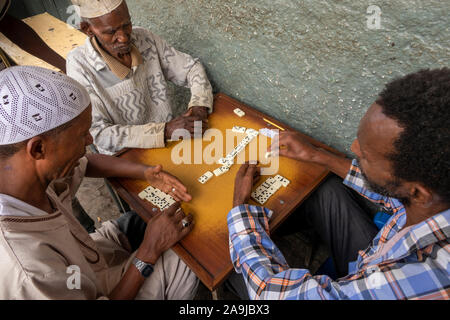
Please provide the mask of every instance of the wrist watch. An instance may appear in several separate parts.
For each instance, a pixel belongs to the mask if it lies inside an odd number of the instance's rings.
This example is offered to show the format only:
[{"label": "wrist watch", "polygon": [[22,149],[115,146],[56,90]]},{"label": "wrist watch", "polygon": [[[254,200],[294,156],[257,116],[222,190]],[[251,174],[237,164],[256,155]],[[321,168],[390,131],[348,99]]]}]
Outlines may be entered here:
[{"label": "wrist watch", "polygon": [[154,265],[147,263],[143,261],[136,257],[133,259],[133,263],[135,266],[139,271],[144,278],[146,278],[150,276],[154,269]]}]

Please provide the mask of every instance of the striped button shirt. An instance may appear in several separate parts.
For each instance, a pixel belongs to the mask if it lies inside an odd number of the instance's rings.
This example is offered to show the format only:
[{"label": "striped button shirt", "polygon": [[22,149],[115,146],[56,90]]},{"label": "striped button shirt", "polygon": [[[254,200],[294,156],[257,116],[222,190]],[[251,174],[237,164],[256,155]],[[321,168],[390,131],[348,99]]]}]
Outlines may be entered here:
[{"label": "striped button shirt", "polygon": [[228,215],[230,250],[231,258],[236,271],[243,275],[251,299],[315,299],[448,299],[450,295],[450,246],[449,242],[450,230],[450,208],[418,224],[404,228],[406,221],[405,207],[398,200],[373,193],[365,187],[357,161],[353,160],[351,168],[343,184],[354,189],[365,197],[382,205],[394,214],[377,235],[368,249],[359,252],[357,260],[349,264],[349,275],[334,281],[326,275],[312,275],[309,270],[290,268],[282,254],[269,237],[269,220],[273,211],[260,206],[244,205],[233,208]]}]

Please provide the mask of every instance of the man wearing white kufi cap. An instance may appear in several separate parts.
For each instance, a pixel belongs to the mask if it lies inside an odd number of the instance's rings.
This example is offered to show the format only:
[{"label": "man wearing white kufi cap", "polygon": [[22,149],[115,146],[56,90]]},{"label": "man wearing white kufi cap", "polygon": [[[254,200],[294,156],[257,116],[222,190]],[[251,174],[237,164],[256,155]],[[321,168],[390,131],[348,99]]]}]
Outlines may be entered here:
[{"label": "man wearing white kufi cap", "polygon": [[[166,141],[171,139],[173,132],[177,129],[185,129],[194,134],[194,121],[202,121],[202,131],[206,130],[208,113],[212,112],[213,100],[212,89],[202,65],[198,60],[176,50],[159,37],[148,30],[138,27],[133,27],[125,0],[71,0],[74,4],[79,6],[82,20],[80,29],[89,36],[85,43],[71,51],[67,58],[67,74],[83,84],[87,89],[91,98],[93,110],[93,122],[91,130],[97,150],[102,153],[111,154],[125,148],[160,148],[165,146]],[[187,112],[174,119],[171,101],[168,96],[167,80],[177,85],[190,88],[191,96]]]},{"label": "man wearing white kufi cap", "polygon": [[85,88],[74,80],[62,74],[38,67],[23,66],[8,68],[0,73],[0,294],[1,299],[193,299],[199,280],[169,248],[192,230],[192,215],[185,216],[178,202],[162,214],[155,215],[142,232],[142,242],[136,243],[130,241],[130,230],[121,219],[106,222],[94,233],[88,234],[72,213],[72,200],[84,176],[101,177],[126,177],[143,180],[164,191],[169,192],[179,201],[188,201],[192,198],[178,179],[161,170],[161,166],[152,167],[105,155],[93,154],[85,155],[86,146],[93,142],[89,131],[92,113],[89,96]]}]

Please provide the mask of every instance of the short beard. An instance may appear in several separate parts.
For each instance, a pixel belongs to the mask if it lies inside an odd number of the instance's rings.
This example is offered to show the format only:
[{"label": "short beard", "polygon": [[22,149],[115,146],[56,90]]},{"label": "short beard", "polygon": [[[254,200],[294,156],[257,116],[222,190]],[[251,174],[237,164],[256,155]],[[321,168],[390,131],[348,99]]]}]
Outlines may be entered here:
[{"label": "short beard", "polygon": [[399,200],[403,205],[408,206],[410,203],[410,197],[398,194],[394,191],[389,190],[395,190],[399,188],[401,184],[399,180],[395,179],[387,182],[384,186],[379,185],[369,180],[367,176],[360,167],[362,177],[364,181],[365,186],[371,191],[386,197],[395,198]]}]

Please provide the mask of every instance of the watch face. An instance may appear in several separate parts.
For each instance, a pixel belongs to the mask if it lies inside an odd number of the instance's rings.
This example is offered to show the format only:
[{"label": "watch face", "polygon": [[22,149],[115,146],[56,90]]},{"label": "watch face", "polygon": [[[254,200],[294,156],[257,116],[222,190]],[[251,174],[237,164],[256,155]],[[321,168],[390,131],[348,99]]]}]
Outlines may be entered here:
[{"label": "watch face", "polygon": [[149,265],[147,265],[143,268],[142,273],[142,275],[145,277],[151,276],[149,275],[153,272],[153,268]]}]

